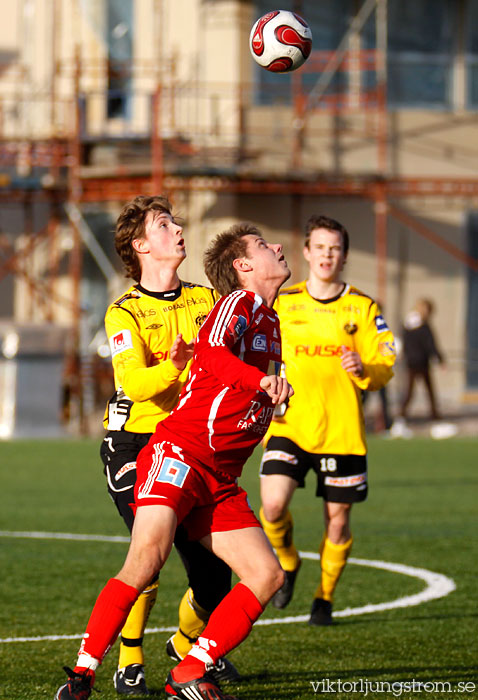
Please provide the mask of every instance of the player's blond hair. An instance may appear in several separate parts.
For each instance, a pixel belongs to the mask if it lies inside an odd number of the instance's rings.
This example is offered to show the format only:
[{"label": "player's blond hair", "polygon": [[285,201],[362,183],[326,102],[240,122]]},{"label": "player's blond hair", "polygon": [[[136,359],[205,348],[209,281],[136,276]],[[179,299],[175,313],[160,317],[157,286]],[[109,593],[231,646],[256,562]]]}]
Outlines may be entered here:
[{"label": "player's blond hair", "polygon": [[145,222],[147,214],[151,211],[157,211],[171,215],[171,204],[165,196],[146,196],[140,195],[125,205],[117,220],[115,232],[115,248],[123,263],[125,276],[139,282],[141,278],[141,267],[139,257],[132,244],[134,239],[142,239],[145,235]]},{"label": "player's blond hair", "polygon": [[247,241],[243,238],[248,235],[263,236],[258,228],[247,221],[234,225],[217,236],[205,251],[204,256],[204,268],[209,281],[222,297],[242,287],[233,264],[234,260],[247,256]]}]

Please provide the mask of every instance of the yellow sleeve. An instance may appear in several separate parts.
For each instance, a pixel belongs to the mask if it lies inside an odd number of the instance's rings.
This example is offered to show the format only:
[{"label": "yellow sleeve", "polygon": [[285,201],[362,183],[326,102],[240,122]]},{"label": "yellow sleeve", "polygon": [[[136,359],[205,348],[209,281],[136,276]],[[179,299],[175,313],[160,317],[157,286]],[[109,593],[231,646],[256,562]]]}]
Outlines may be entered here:
[{"label": "yellow sleeve", "polygon": [[112,353],[112,361],[116,387],[121,386],[125,394],[134,402],[139,402],[151,399],[165,391],[177,380],[181,373],[174,365],[170,359],[164,361],[159,364],[151,364],[145,344],[133,315],[126,309],[114,305],[108,308],[105,318],[105,326]]},{"label": "yellow sleeve", "polygon": [[350,377],[360,390],[376,391],[384,387],[393,376],[393,366],[396,358],[396,354],[393,334],[388,328],[376,303],[372,301],[368,311],[367,322],[356,339],[356,350],[360,355],[364,369],[363,377],[355,377],[350,373]]}]

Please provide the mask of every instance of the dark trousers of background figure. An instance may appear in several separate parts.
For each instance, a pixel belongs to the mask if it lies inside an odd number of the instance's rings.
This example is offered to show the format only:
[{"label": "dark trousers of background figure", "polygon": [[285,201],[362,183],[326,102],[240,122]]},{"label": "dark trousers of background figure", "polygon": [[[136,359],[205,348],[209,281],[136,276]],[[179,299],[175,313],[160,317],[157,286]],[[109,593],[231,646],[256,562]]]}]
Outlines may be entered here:
[{"label": "dark trousers of background figure", "polygon": [[[386,387],[382,387],[378,392],[373,392],[379,394],[380,406],[380,413],[377,422],[377,431],[388,430],[391,426],[393,421],[392,420],[390,414],[387,391]],[[370,392],[364,391],[362,393],[362,401],[364,406],[368,399]]]},{"label": "dark trousers of background figure", "polygon": [[400,415],[404,418],[406,418],[407,409],[413,396],[416,380],[421,379],[424,383],[428,396],[430,411],[430,418],[434,420],[438,419],[440,417],[437,409],[436,399],[429,368],[420,368],[422,369],[407,368],[407,383],[405,395],[401,405]]}]

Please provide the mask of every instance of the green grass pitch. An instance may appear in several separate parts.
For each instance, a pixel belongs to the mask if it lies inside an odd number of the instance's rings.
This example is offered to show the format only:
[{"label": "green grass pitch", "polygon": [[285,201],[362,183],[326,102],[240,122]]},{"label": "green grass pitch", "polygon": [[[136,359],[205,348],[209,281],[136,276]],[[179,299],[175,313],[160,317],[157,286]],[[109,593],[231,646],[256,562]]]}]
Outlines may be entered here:
[{"label": "green grass pitch", "polygon": [[[425,700],[467,700],[478,696],[477,660],[478,642],[478,498],[477,441],[472,439],[389,441],[371,437],[369,462],[370,482],[369,500],[352,511],[353,558],[385,561],[426,569],[453,579],[457,589],[445,597],[413,606],[340,617],[332,628],[310,628],[304,621],[256,626],[249,638],[229,656],[244,675],[241,683],[223,687],[243,700],[280,700],[421,698]],[[118,571],[127,547],[126,543],[18,537],[9,537],[8,532],[32,532],[125,535],[125,528],[107,495],[98,452],[99,440],[75,441],[25,441],[0,443],[1,497],[0,522],[0,699],[27,700],[51,699],[65,676],[61,665],[74,665],[79,641],[95,599],[104,582]],[[426,586],[424,581],[410,575],[349,563],[338,586],[334,611],[373,605],[420,593]],[[303,551],[315,552],[322,533],[322,504],[314,498],[313,477],[309,476],[307,488],[297,492],[293,505],[297,546]],[[177,620],[177,606],[187,581],[174,551],[162,574],[159,597],[149,622],[149,628],[173,627]],[[269,606],[262,618],[307,616],[317,581],[318,562],[307,559],[302,566],[294,598],[287,610],[279,613]],[[155,697],[164,698],[163,684],[170,665],[164,649],[169,632],[158,632],[146,635],[147,679]],[[102,700],[117,698],[111,682],[118,656],[114,647],[98,672],[97,685]],[[247,488],[253,508],[258,509],[258,452],[246,467],[241,483]]]}]

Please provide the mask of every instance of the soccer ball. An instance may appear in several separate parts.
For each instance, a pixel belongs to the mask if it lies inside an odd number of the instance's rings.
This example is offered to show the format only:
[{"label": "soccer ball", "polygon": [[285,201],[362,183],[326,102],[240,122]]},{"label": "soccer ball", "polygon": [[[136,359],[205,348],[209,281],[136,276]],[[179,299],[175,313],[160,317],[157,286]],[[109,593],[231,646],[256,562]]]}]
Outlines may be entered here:
[{"label": "soccer ball", "polygon": [[312,46],[312,33],[306,21],[295,13],[283,10],[276,10],[268,13],[258,19],[252,27],[249,41],[251,54],[256,62],[270,72],[283,73],[295,70],[303,64],[310,54]]}]

